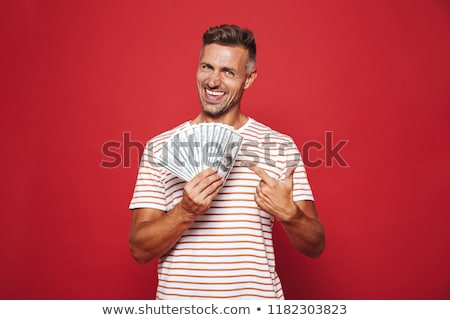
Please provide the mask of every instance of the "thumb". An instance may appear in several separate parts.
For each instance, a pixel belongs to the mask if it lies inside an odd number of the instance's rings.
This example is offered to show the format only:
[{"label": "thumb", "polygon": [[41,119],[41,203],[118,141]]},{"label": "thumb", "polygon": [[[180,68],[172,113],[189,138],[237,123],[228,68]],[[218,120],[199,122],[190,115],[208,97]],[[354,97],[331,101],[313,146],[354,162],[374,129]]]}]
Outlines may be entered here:
[{"label": "thumb", "polygon": [[293,179],[293,174],[295,171],[297,167],[298,166],[291,166],[293,167],[288,167],[285,174],[285,179]]},{"label": "thumb", "polygon": [[284,179],[281,181],[286,182],[289,184],[292,184],[293,182],[293,174],[297,167],[295,166],[291,166],[293,167],[287,167]]},{"label": "thumb", "polygon": [[297,166],[292,166],[294,167],[288,167],[286,170],[286,178],[291,178],[294,174],[295,169],[297,169]]}]

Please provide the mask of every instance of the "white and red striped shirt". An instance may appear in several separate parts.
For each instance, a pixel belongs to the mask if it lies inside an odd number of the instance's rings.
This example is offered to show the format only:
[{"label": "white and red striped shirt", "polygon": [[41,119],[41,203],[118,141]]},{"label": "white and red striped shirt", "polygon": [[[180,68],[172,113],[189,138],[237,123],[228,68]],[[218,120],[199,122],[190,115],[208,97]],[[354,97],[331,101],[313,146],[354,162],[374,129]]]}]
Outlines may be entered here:
[{"label": "white and red striped shirt", "polygon": [[[244,138],[233,168],[224,185],[206,213],[198,217],[191,227],[185,231],[173,248],[163,256],[159,258],[157,299],[198,299],[207,298],[256,299],[260,298],[283,299],[283,292],[280,280],[275,269],[275,260],[272,236],[273,216],[259,209],[254,199],[255,189],[260,181],[259,177],[244,164],[249,162],[255,164],[266,171],[274,179],[282,179],[287,167],[295,165],[293,197],[294,201],[314,199],[307,179],[306,172],[297,147],[289,136],[279,133],[264,125],[250,118],[245,125],[237,130]],[[163,144],[177,130],[188,127],[190,122],[186,122],[176,128],[159,135],[149,141],[143,155],[130,208],[152,208],[169,212],[181,199],[185,182],[155,163]]]}]

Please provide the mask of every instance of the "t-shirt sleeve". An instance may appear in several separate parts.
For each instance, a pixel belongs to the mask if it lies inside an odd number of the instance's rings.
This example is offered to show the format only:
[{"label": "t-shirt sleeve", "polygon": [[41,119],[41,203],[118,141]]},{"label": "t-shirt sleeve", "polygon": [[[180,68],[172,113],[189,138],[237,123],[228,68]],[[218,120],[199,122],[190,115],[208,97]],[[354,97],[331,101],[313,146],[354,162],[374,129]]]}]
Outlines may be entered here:
[{"label": "t-shirt sleeve", "polygon": [[293,201],[308,200],[314,200],[313,194],[308,180],[306,170],[300,153],[294,141],[290,141],[288,146],[286,149],[286,166],[283,171],[283,177],[288,167],[296,166],[293,176]]},{"label": "t-shirt sleeve", "polygon": [[152,144],[150,140],[147,144],[142,156],[133,195],[129,208],[131,209],[142,208],[150,208],[167,211],[167,206],[165,198],[165,190],[164,185],[161,180],[161,167],[156,163],[156,159],[151,148]]}]

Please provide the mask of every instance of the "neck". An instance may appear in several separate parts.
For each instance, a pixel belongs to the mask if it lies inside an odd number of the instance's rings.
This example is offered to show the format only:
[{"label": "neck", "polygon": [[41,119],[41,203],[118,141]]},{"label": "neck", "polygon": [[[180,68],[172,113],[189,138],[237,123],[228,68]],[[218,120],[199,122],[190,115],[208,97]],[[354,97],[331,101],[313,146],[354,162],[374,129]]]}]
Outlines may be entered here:
[{"label": "neck", "polygon": [[229,112],[225,114],[218,117],[212,117],[206,113],[202,112],[195,118],[192,120],[191,124],[201,123],[208,122],[213,122],[226,124],[238,129],[244,125],[248,121],[248,117],[244,114],[237,108],[236,112]]}]

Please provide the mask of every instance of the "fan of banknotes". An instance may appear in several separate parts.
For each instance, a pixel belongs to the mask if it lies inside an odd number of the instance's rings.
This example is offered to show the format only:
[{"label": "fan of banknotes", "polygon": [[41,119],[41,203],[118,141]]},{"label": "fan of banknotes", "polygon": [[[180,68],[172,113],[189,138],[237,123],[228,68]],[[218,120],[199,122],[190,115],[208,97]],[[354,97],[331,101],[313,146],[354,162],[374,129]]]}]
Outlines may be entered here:
[{"label": "fan of banknotes", "polygon": [[200,123],[185,128],[176,132],[164,143],[158,162],[169,171],[185,181],[189,181],[200,172],[208,168],[215,168],[225,182],[234,164],[235,159],[241,146],[243,138],[233,127],[219,123]]}]

